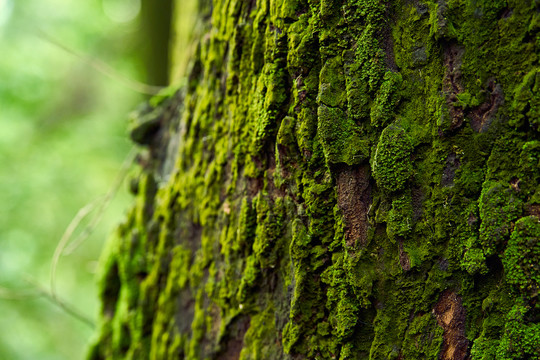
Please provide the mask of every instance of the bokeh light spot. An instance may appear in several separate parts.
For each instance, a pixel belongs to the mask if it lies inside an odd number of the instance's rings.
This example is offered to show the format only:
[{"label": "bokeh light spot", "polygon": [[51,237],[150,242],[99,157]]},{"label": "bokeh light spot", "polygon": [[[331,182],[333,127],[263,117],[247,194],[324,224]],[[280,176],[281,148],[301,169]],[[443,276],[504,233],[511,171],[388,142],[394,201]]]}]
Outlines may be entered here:
[{"label": "bokeh light spot", "polygon": [[13,8],[13,4],[12,0],[0,0],[0,26],[2,26],[6,24],[11,16]]},{"label": "bokeh light spot", "polygon": [[135,19],[139,13],[141,8],[141,4],[140,0],[103,0],[102,5],[104,13],[112,20],[116,22],[122,23],[131,21]]}]

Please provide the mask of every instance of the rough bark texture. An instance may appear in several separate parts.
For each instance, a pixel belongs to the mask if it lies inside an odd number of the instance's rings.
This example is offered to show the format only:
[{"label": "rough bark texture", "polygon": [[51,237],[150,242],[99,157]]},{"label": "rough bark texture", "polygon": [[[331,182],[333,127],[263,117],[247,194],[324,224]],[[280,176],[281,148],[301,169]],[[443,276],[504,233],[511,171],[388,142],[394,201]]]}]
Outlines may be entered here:
[{"label": "rough bark texture", "polygon": [[534,359],[540,354],[540,306],[537,300],[540,282],[540,97],[540,2],[530,0],[349,1],[311,0],[217,0],[200,2],[197,42],[184,88],[143,111],[145,120],[135,126],[131,136],[147,150],[140,155],[141,175],[133,181],[136,203],[111,246],[104,268],[102,287],[103,314],[99,338],[90,351],[89,359]]}]

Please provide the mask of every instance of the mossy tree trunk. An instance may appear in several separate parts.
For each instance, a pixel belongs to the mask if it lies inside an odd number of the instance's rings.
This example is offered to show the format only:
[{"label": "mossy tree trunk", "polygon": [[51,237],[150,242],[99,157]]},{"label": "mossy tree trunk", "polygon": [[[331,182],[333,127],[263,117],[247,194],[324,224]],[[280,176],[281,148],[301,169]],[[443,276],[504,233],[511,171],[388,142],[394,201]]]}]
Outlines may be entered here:
[{"label": "mossy tree trunk", "polygon": [[540,352],[540,306],[538,300],[540,280],[540,66],[540,2],[529,0],[367,0],[345,1],[317,0],[200,0],[185,86],[169,97],[155,100],[131,136],[145,149],[140,155],[141,175],[133,183],[137,201],[112,243],[103,266],[101,328],[89,359],[534,359]]}]

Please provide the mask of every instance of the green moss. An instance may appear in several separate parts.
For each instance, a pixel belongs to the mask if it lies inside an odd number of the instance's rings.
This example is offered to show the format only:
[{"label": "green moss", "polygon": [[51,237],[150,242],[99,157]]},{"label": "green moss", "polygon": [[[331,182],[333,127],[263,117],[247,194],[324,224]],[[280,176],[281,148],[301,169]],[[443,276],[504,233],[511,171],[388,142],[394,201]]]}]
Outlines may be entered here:
[{"label": "green moss", "polygon": [[274,317],[275,309],[271,304],[264,310],[251,317],[250,326],[245,335],[243,341],[244,346],[241,351],[239,359],[242,360],[258,360],[269,359],[276,356],[276,354],[281,350],[277,347],[275,316]]},{"label": "green moss", "polygon": [[531,202],[534,203],[540,204],[540,198],[533,199],[534,193],[538,191],[538,187],[537,185],[540,179],[540,175],[538,171],[540,167],[540,141],[530,141],[523,144],[519,158],[519,164],[521,173],[519,179],[518,177],[519,182],[518,186],[523,192],[531,196]]},{"label": "green moss", "polygon": [[499,345],[496,358],[505,360],[533,358],[537,356],[540,351],[540,324],[534,323],[527,324],[524,320],[529,308],[519,303],[512,307],[507,316],[504,333]]},{"label": "green moss", "polygon": [[495,182],[487,182],[484,186],[479,203],[479,210],[481,222],[479,231],[480,235],[480,243],[485,255],[489,256],[500,250],[503,240],[507,238],[510,233],[511,224],[521,213],[521,202],[515,195],[513,190],[508,186]]},{"label": "green moss", "polygon": [[[368,23],[361,33],[356,44],[355,59],[358,63],[360,67],[359,71],[360,73],[359,81],[367,83],[369,92],[378,89],[378,88],[385,73],[384,56],[385,57],[378,40],[374,33],[377,29],[375,23]],[[378,10],[382,8],[377,0],[370,3],[372,9],[368,12],[368,16],[377,16]]]},{"label": "green moss", "polygon": [[237,298],[237,302],[241,303],[245,302],[252,287],[256,285],[257,280],[258,280],[261,273],[260,266],[259,262],[255,256],[251,256],[247,258],[245,267],[240,285],[238,289]]},{"label": "green moss", "polygon": [[301,336],[301,328],[297,325],[293,324],[290,320],[284,327],[281,341],[282,341],[284,352],[287,354],[291,353],[293,347],[299,340]]},{"label": "green moss", "polygon": [[343,68],[342,59],[339,57],[335,57],[326,61],[326,62],[322,68],[319,77],[319,85],[318,102],[329,107],[339,107],[343,106],[345,99],[345,94],[344,90],[345,80],[343,72]]},{"label": "green moss", "polygon": [[[358,318],[358,311],[359,305],[351,295],[347,293],[342,293],[338,302],[336,311],[335,315],[334,334],[338,340],[342,340],[352,335]],[[331,317],[331,321],[333,320]]]},{"label": "green moss", "polygon": [[329,321],[332,326],[332,334],[338,340],[343,341],[351,337],[355,330],[361,309],[369,306],[369,297],[371,293],[372,274],[366,273],[349,264],[351,268],[347,269],[345,254],[334,253],[333,258],[333,265],[327,268],[322,275],[323,282],[329,285],[327,293],[328,298],[326,307],[330,313],[329,317]]},{"label": "green moss", "polygon": [[170,266],[170,271],[164,291],[159,294],[158,305],[160,309],[153,323],[152,333],[151,356],[157,358],[163,358],[172,352],[178,355],[184,349],[178,344],[173,347],[172,342],[175,336],[181,336],[178,332],[175,314],[177,310],[176,300],[180,292],[187,284],[188,280],[189,260],[191,256],[191,252],[181,246],[176,246],[172,251],[172,260]]},{"label": "green moss", "polygon": [[203,291],[199,291],[196,298],[196,302],[194,308],[194,317],[191,326],[191,336],[190,340],[186,345],[185,353],[188,359],[193,359],[200,358],[201,346],[201,341],[204,337],[206,331],[205,316],[203,301],[204,302]]},{"label": "green moss", "polygon": [[457,99],[457,103],[454,105],[464,109],[468,109],[469,108],[478,106],[482,103],[481,102],[480,100],[473,96],[468,92],[464,92],[456,95]]},{"label": "green moss", "polygon": [[502,295],[496,291],[492,290],[486,298],[482,302],[482,308],[483,318],[480,336],[476,338],[471,349],[471,358],[475,360],[485,360],[498,359],[497,354],[497,350],[499,346],[501,338],[503,337],[506,319],[508,313],[515,302],[514,298],[505,299],[505,294]]},{"label": "green moss", "polygon": [[391,121],[396,107],[400,99],[398,91],[401,85],[402,79],[401,74],[387,71],[384,76],[382,84],[378,91],[374,102],[371,107],[370,116],[372,125],[377,126],[385,126]]},{"label": "green moss", "polygon": [[290,255],[293,261],[297,262],[305,258],[309,255],[310,236],[308,235],[305,227],[300,219],[295,219],[292,224],[292,240],[290,246]]},{"label": "green moss", "polygon": [[281,237],[284,230],[283,215],[284,217],[284,203],[282,198],[276,198],[274,204],[270,203],[268,198],[260,193],[255,200],[255,206],[257,213],[257,226],[253,246],[253,250],[262,267],[273,267],[278,259],[278,253],[275,252],[275,245]]},{"label": "green moss", "polygon": [[350,165],[359,164],[368,158],[368,142],[360,137],[359,129],[352,120],[348,119],[346,115],[342,110],[321,105],[318,109],[318,135],[322,141],[325,157],[328,164],[344,163]]},{"label": "green moss", "polygon": [[497,359],[497,349],[499,345],[500,340],[491,339],[487,340],[487,339],[480,338],[480,339],[475,340],[474,344],[471,350],[471,358],[474,360],[490,360]]},{"label": "green moss", "polygon": [[413,227],[413,215],[412,200],[410,192],[405,192],[392,201],[392,209],[389,211],[387,223],[387,233],[390,239],[395,240],[396,237],[405,237],[410,234]]},{"label": "green moss", "polygon": [[505,276],[508,282],[513,285],[525,294],[537,295],[540,288],[540,222],[537,216],[530,216],[519,219],[515,224],[514,229],[504,253],[503,263],[505,270]]},{"label": "green moss", "polygon": [[282,121],[279,129],[277,134],[276,143],[278,145],[291,152],[290,153],[291,158],[296,152],[296,141],[295,137],[296,119],[287,115]]},{"label": "green moss", "polygon": [[375,152],[371,165],[373,175],[378,185],[384,190],[392,192],[402,190],[412,174],[412,165],[410,159],[413,148],[410,140],[404,129],[396,125],[389,125],[382,132],[376,147]]},{"label": "green moss", "polygon": [[385,9],[379,1],[360,1],[349,7],[348,21],[357,21],[363,18],[366,22],[366,26],[361,29],[354,45],[354,52],[350,55],[346,52],[347,57],[352,57],[347,69],[349,75],[346,79],[347,102],[349,115],[354,121],[369,118],[370,114],[371,97],[377,93],[376,103],[371,110],[377,122],[393,111],[382,107],[386,105],[391,106],[395,99],[393,92],[398,76],[388,74],[383,88],[379,90],[380,85],[386,72],[385,65],[385,55],[380,46],[376,33],[378,24],[382,23],[381,14]]},{"label": "green moss", "polygon": [[242,199],[239,219],[238,220],[238,224],[236,232],[236,237],[235,241],[232,246],[235,251],[240,251],[247,248],[251,247],[253,240],[255,236],[256,228],[256,213],[251,204],[246,197]]},{"label": "green moss", "polygon": [[486,265],[486,257],[484,252],[477,238],[469,238],[466,244],[465,248],[466,248],[463,259],[461,263],[462,267],[471,275],[477,273],[484,274],[488,272],[488,269]]},{"label": "green moss", "polygon": [[522,81],[516,88],[512,105],[516,117],[510,122],[514,125],[519,126],[523,126],[526,119],[530,125],[530,126],[538,130],[540,123],[538,119],[540,118],[540,99],[538,95],[540,92],[540,71],[537,69],[533,69],[524,76]]},{"label": "green moss", "polygon": [[429,314],[419,315],[414,316],[414,317],[410,324],[405,337],[404,344],[405,345],[401,350],[401,356],[405,359],[433,359],[437,358],[439,352],[442,344],[443,329],[438,325],[433,315]]},{"label": "green moss", "polygon": [[[151,174],[160,167],[162,149],[153,149],[144,167],[136,203],[120,231],[108,264],[102,294],[105,305],[99,340],[92,353],[93,358],[173,358],[202,359],[225,355],[242,359],[299,357],[323,359],[438,358],[443,334],[431,313],[443,290],[454,289],[464,301],[466,330],[474,359],[531,357],[534,353],[537,279],[536,267],[527,267],[537,254],[523,213],[533,214],[540,199],[538,167],[540,159],[536,128],[538,17],[534,3],[514,1],[453,1],[443,2],[356,0],[340,4],[330,1],[274,1],[253,3],[236,0],[227,2],[201,2],[197,33],[203,34],[193,54],[182,105],[173,101],[162,123],[179,142],[175,168],[166,184]],[[346,239],[347,227],[339,202],[363,203],[348,213],[367,221],[366,239],[351,245]],[[370,159],[373,178],[363,179],[361,195],[354,187],[359,171]],[[516,300],[517,293],[524,303],[507,317]],[[237,328],[240,320],[251,318],[249,329]],[[496,260],[504,253],[504,276]]]}]

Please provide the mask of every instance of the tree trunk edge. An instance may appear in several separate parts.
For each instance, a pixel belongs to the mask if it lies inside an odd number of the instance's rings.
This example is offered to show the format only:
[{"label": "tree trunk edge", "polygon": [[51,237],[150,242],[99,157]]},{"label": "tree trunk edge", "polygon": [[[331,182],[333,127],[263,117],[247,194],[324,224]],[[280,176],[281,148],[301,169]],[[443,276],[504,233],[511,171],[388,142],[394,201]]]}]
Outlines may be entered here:
[{"label": "tree trunk edge", "polygon": [[196,37],[185,86],[150,110],[153,128],[141,137],[140,175],[134,179],[135,205],[119,229],[103,266],[101,285],[102,312],[98,339],[89,351],[88,359],[503,359],[532,359],[540,353],[538,289],[540,282],[540,135],[539,4],[534,1],[398,1],[360,0],[352,2],[314,1],[249,1],[199,2],[200,32]]}]

